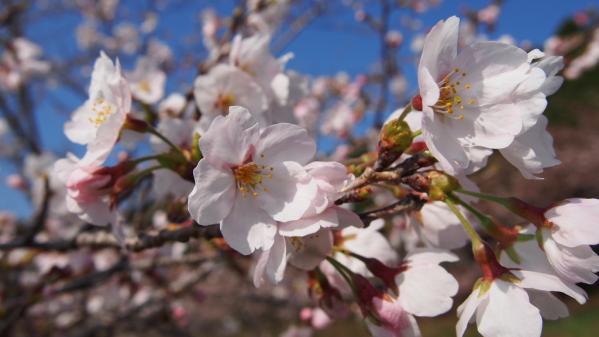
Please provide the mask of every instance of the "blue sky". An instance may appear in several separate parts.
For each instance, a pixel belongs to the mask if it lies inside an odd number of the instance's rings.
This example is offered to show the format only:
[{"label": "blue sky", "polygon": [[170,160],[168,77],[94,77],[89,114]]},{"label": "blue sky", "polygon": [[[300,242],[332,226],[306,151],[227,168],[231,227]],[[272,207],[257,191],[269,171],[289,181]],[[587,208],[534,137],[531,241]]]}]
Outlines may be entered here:
[{"label": "blue sky", "polygon": [[[376,62],[378,51],[378,42],[375,36],[356,24],[351,13],[346,11],[337,14],[335,18],[315,22],[302,32],[283,52],[293,52],[295,57],[287,66],[304,74],[319,75],[331,75],[343,70],[353,75],[367,71],[372,64]],[[493,38],[505,34],[513,36],[517,41],[528,40],[537,45],[542,45],[543,41],[552,34],[563,18],[581,9],[592,7],[599,8],[599,0],[506,0]],[[82,149],[69,143],[62,133],[62,125],[72,110],[82,103],[82,99],[65,90],[55,90],[50,92],[64,104],[63,108],[57,109],[50,99],[44,99],[38,106],[38,121],[42,135],[42,143],[56,150],[81,152]],[[59,20],[54,20],[33,25],[26,34],[33,40],[41,44],[52,59],[57,59],[64,53],[72,54],[77,53],[74,28],[80,19],[73,15],[67,15]],[[171,43],[173,35],[200,30],[197,20],[198,13],[202,5],[186,5],[183,11],[171,12],[161,18],[158,31],[162,31],[161,40]],[[439,20],[454,15],[460,15],[464,6],[471,8],[483,8],[489,0],[444,0],[440,6],[431,10],[422,16],[423,28],[429,27]],[[21,216],[27,216],[30,209],[23,195],[8,188],[0,182],[0,209],[9,209]],[[230,12],[233,1],[207,1],[201,3],[214,3],[218,11],[224,14]],[[169,82],[167,93],[179,88],[181,79],[190,84],[192,73],[183,75],[176,81]],[[402,67],[413,85],[413,61],[408,57]],[[13,171],[9,166],[3,165],[0,169],[0,178],[3,182],[6,175]],[[399,27],[400,16],[393,16],[392,25]],[[365,10],[377,13],[377,6],[370,5]],[[407,44],[405,48],[409,46],[410,35],[406,34]],[[56,30],[65,33],[57,37]],[[126,66],[133,60],[123,60]],[[401,52],[401,55],[408,56],[408,52]]]}]

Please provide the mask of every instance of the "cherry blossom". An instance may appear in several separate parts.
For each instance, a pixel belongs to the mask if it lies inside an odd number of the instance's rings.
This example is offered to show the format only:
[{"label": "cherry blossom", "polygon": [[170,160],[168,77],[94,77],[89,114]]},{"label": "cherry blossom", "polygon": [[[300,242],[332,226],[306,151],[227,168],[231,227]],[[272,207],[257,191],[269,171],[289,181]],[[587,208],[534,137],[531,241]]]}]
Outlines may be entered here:
[{"label": "cherry blossom", "polygon": [[115,224],[117,219],[116,209],[111,208],[109,194],[113,178],[108,172],[104,173],[101,167],[96,164],[88,164],[72,155],[68,155],[66,158],[58,160],[54,166],[55,174],[66,186],[67,190],[66,199],[66,206],[69,211],[79,216],[83,220],[98,225]]},{"label": "cherry blossom", "polygon": [[96,162],[102,162],[107,158],[118,139],[122,127],[131,109],[131,95],[128,83],[121,73],[121,69],[118,59],[115,65],[105,53],[101,53],[100,57],[96,60],[89,90],[89,99],[73,113],[71,120],[65,124],[64,131],[68,138],[75,143],[87,145],[87,151],[82,161],[89,164]]},{"label": "cherry blossom", "polygon": [[244,72],[234,67],[223,64],[219,64],[212,69],[209,73],[197,77],[194,88],[194,94],[197,105],[203,115],[202,123],[207,126],[216,117],[220,115],[226,115],[230,107],[237,105],[247,107],[254,115],[255,118],[266,127],[267,123],[264,113],[268,106],[268,101],[261,87],[248,75]]},{"label": "cherry blossom", "polygon": [[232,107],[226,117],[218,116],[200,140],[200,147],[203,157],[194,171],[196,184],[189,197],[189,210],[193,218],[202,225],[209,225],[220,222],[221,231],[228,244],[242,254],[248,254],[257,249],[269,249],[273,244],[276,231],[276,221],[291,221],[299,219],[307,211],[316,195],[317,187],[302,166],[315,155],[315,142],[309,138],[305,130],[290,124],[276,124],[260,130],[258,123],[246,108]]},{"label": "cherry blossom", "polygon": [[459,19],[454,16],[444,21],[440,21],[427,35],[418,70],[419,86],[422,105],[415,108],[424,112],[423,125],[423,134],[429,149],[448,173],[452,174],[467,171],[472,162],[479,162],[491,152],[472,151],[478,147],[486,149],[503,149],[510,145],[523,130],[525,125],[532,125],[545,108],[546,103],[545,96],[539,90],[546,78],[545,73],[540,69],[529,64],[526,52],[514,46],[495,42],[476,42],[458,50],[458,31]]},{"label": "cherry blossom", "polygon": [[599,277],[595,273],[599,271],[599,258],[589,246],[599,244],[599,236],[595,227],[599,219],[599,199],[582,199],[568,199],[546,211],[544,215],[549,228],[540,228],[543,248],[547,255],[548,260],[560,277],[572,282],[581,282],[591,284],[595,283]]},{"label": "cherry blossom", "polygon": [[0,87],[6,90],[16,90],[30,78],[33,76],[47,73],[50,69],[50,63],[38,59],[42,56],[42,49],[36,44],[24,38],[16,38],[10,42],[0,58]]},{"label": "cherry blossom", "polygon": [[137,60],[135,70],[127,75],[130,85],[132,96],[146,104],[153,104],[159,101],[163,96],[166,79],[166,75],[163,71],[159,69],[157,64],[153,60],[148,57],[142,57]]}]

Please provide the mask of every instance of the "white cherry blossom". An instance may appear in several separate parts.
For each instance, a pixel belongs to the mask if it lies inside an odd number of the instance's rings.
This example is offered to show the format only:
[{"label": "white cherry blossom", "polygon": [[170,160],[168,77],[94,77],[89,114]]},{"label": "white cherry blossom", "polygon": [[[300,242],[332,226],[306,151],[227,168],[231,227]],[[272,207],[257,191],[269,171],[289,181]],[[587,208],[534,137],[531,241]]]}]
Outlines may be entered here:
[{"label": "white cherry blossom", "polygon": [[122,127],[131,109],[131,95],[128,83],[122,74],[119,62],[113,63],[103,51],[95,63],[89,90],[89,99],[79,108],[73,114],[70,121],[65,124],[64,131],[67,137],[75,143],[87,145],[87,151],[82,161],[87,163],[102,162],[107,158],[118,139]]},{"label": "white cherry blossom", "polygon": [[223,64],[219,64],[213,68],[206,74],[197,76],[194,87],[194,96],[199,109],[202,114],[202,123],[207,127],[215,117],[227,114],[231,106],[241,106],[246,107],[253,113],[255,118],[266,127],[267,123],[264,114],[268,106],[268,100],[261,87],[248,75],[244,72],[232,66]]},{"label": "white cherry blossom", "polygon": [[133,97],[146,104],[153,104],[159,101],[163,97],[166,80],[166,75],[158,66],[153,59],[146,57],[140,57],[137,61],[134,71],[127,75]]},{"label": "white cherry blossom", "polygon": [[294,125],[281,123],[269,126],[261,130],[257,122],[246,108],[232,106],[227,117],[218,116],[200,140],[200,146],[203,156],[194,171],[195,185],[188,199],[189,210],[193,218],[203,226],[219,223],[224,238],[230,246],[243,254],[249,254],[258,249],[269,250],[273,244],[277,229],[276,222],[299,220],[311,205],[317,193],[317,186],[302,166],[311,159],[315,153],[316,145],[303,129]]},{"label": "white cherry blossom", "polygon": [[526,52],[511,45],[495,42],[475,42],[458,50],[458,37],[459,19],[454,16],[445,21],[441,21],[434,26],[427,36],[418,69],[418,78],[422,107],[418,107],[424,112],[423,125],[423,134],[429,149],[439,161],[444,170],[451,174],[467,171],[472,161],[480,161],[479,153],[473,153],[472,149],[481,148],[490,150],[506,148],[524,129],[525,125],[532,125],[545,108],[546,103],[545,96],[539,90],[547,77],[542,70],[529,64]]},{"label": "white cherry blossom", "polygon": [[546,220],[549,224],[549,228],[540,228],[543,247],[549,262],[560,277],[572,282],[581,282],[591,284],[595,283],[599,277],[594,273],[599,272],[599,257],[590,247],[599,243],[599,234],[597,228],[599,221],[599,199],[582,199],[576,198],[567,200],[551,208],[544,213]]}]

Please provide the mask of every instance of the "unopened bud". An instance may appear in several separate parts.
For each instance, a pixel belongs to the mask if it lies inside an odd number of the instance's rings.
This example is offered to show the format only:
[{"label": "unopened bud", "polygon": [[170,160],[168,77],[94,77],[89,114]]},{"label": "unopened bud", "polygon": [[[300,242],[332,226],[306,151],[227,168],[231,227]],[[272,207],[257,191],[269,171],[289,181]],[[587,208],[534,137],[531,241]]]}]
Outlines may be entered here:
[{"label": "unopened bud", "polygon": [[142,133],[144,133],[148,131],[148,124],[146,121],[127,116],[126,120],[123,126],[124,129],[126,129]]},{"label": "unopened bud", "polygon": [[413,135],[408,123],[402,120],[396,119],[385,124],[381,130],[378,147],[379,156],[377,160],[376,166],[382,168],[389,166],[398,158],[403,154],[405,150],[409,148],[413,139]]},{"label": "unopened bud", "polygon": [[199,133],[195,132],[193,136],[193,138],[191,150],[191,158],[194,163],[195,163],[199,162],[202,158],[203,156],[199,147],[199,141],[201,137]]},{"label": "unopened bud", "polygon": [[21,190],[25,190],[27,187],[27,182],[21,175],[17,174],[12,174],[6,177],[6,185],[14,189]]},{"label": "unopened bud", "polygon": [[445,200],[446,196],[460,187],[460,185],[457,179],[443,172],[439,171],[430,171],[425,173],[430,182],[428,193],[429,199],[434,200]]}]

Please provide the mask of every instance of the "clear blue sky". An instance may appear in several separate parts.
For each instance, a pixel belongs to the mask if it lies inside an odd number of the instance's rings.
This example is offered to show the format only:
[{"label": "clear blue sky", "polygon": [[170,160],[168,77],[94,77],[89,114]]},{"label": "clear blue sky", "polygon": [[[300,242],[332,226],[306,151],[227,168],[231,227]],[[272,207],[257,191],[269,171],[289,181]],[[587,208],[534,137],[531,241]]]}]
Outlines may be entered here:
[{"label": "clear blue sky", "polygon": [[[334,20],[329,19],[318,21],[311,25],[284,50],[293,52],[295,57],[287,66],[304,74],[321,75],[331,75],[343,70],[353,75],[367,71],[377,58],[378,42],[374,36],[359,28],[348,11],[338,14]],[[599,8],[599,0],[506,0],[504,4],[495,36],[506,34],[513,36],[517,41],[528,40],[540,46],[546,38],[550,36],[562,19],[578,10],[590,7]],[[42,143],[54,149],[81,152],[80,148],[69,143],[62,133],[62,125],[72,110],[82,103],[82,99],[64,90],[54,90],[51,95],[58,95],[64,107],[57,109],[53,99],[44,98],[38,108],[38,119],[42,135]],[[62,19],[33,26],[27,34],[35,41],[41,44],[51,59],[58,59],[61,54],[66,52],[72,55],[77,52],[74,28],[80,19],[74,16],[66,16]],[[197,15],[202,6],[198,4],[186,5],[185,9],[176,13],[170,12],[161,18],[158,31],[165,31],[161,38],[170,44],[174,34],[198,31]],[[489,0],[444,0],[441,5],[421,16],[423,27],[429,27],[437,21],[452,15],[460,15],[464,6],[471,8],[481,8],[487,4]],[[11,209],[21,216],[27,216],[30,209],[24,196],[6,187],[3,183],[5,176],[13,171],[5,165],[0,167],[0,209]],[[190,84],[193,73],[179,75],[176,81],[169,81],[167,93],[177,89],[182,79]],[[230,12],[233,1],[208,1],[200,3],[215,3],[218,11],[224,14]],[[413,63],[409,62],[403,66],[409,79],[413,85]],[[65,32],[62,38],[56,38],[55,31]],[[394,17],[395,26],[398,27],[399,17]],[[133,60],[123,60],[126,66]],[[376,7],[366,9],[376,11]],[[202,50],[198,46],[198,54]]]}]

